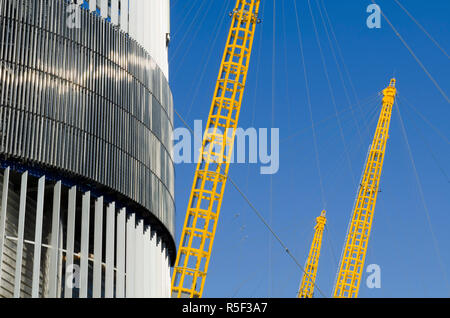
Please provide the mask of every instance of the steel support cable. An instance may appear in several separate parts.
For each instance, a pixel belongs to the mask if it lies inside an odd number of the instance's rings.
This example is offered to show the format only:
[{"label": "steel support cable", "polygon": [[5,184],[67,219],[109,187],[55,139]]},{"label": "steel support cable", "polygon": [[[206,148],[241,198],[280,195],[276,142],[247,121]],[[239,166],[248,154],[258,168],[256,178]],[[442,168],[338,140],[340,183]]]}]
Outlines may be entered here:
[{"label": "steel support cable", "polygon": [[[311,126],[307,126],[299,130],[280,140],[280,144],[287,141],[301,134],[307,130],[311,129]],[[315,122],[316,127],[329,121],[336,118],[336,114],[333,114],[321,120]],[[378,95],[374,95],[367,99],[367,104],[371,104],[376,101],[377,103],[379,102],[378,97]],[[339,112],[340,115],[350,111],[355,105],[352,106],[344,109]],[[367,125],[366,121],[365,123],[364,121],[364,125]],[[365,118],[364,115],[363,118]]]},{"label": "steel support cable", "polygon": [[[331,232],[328,227],[329,227],[330,222],[329,223],[329,219],[325,226],[326,231],[330,233],[327,233],[327,238],[329,242],[332,256],[336,266],[338,266],[337,253],[336,255],[334,245],[332,242],[332,237]],[[328,174],[325,179],[330,180],[339,169],[345,159],[345,153],[343,153],[338,161],[338,163],[333,171]],[[374,112],[372,112],[373,118],[371,115],[372,119],[366,124],[369,126],[374,122],[377,117],[376,113],[377,115],[376,108]],[[363,143],[364,142],[360,142],[358,146],[361,147]],[[348,149],[349,153],[352,150]],[[335,187],[330,187],[333,188]]]},{"label": "steel support cable", "polygon": [[288,66],[287,43],[286,28],[285,7],[285,1],[281,1],[282,7],[283,37],[284,59],[285,84],[286,94],[286,100],[288,108],[288,129],[290,132],[291,128],[291,104],[289,96],[290,96],[289,87]]},{"label": "steel support cable", "polygon": [[[337,163],[333,170],[328,173],[325,178],[327,180],[333,180],[335,179],[335,175],[338,171],[342,171],[343,170],[339,168],[343,165],[344,165],[345,159],[345,151],[343,151],[338,158]],[[373,113],[372,118],[368,121],[368,125],[371,126],[375,123],[379,115],[377,111],[379,109],[376,109]],[[358,145],[357,143],[355,148],[350,149],[351,146],[348,146],[347,150],[349,153],[353,153],[353,150],[358,150],[362,145],[363,147],[363,143],[359,143]],[[334,183],[330,183],[330,188],[335,188]],[[356,188],[356,191],[359,187],[359,183]],[[351,214],[350,217],[352,216]]]},{"label": "steel support cable", "polygon": [[[368,112],[367,117],[370,118],[370,122],[368,122],[368,126],[372,126],[377,117],[377,112],[379,109],[379,107],[374,107],[374,108],[369,111],[371,112]],[[347,152],[351,158],[352,151],[352,147],[351,143],[353,136],[347,140],[347,144],[346,147],[342,153],[343,159],[344,160],[346,160],[346,156]],[[356,147],[360,147],[364,144],[364,140],[359,139],[359,142],[355,143]],[[330,144],[332,145],[334,144],[334,140],[330,138],[328,142],[330,143],[328,144],[324,144],[326,145],[325,149],[329,149],[328,145]],[[328,176],[327,178],[325,175],[324,180],[328,180]]]},{"label": "steel support cable", "polygon": [[[202,0],[201,4],[199,8],[192,19],[191,22],[186,29],[183,36],[178,45],[174,50],[174,52],[171,57],[169,61],[169,65],[172,62],[180,48],[182,47],[182,44],[186,38],[189,33],[190,35],[190,31],[197,20],[199,13],[204,11],[202,9],[204,5],[207,1],[203,0]],[[210,5],[212,2],[211,0]]]},{"label": "steel support cable", "polygon": [[[192,99],[185,117],[188,118],[190,115],[191,111],[196,99],[202,85],[203,80],[213,52],[220,33],[218,32],[222,27],[224,22],[227,15],[223,14],[221,19],[218,19],[216,25],[214,26],[214,30],[215,36],[212,42],[209,46],[208,54],[206,60],[203,64],[203,67],[201,71],[200,76],[196,76],[196,82],[195,80],[196,85]],[[228,2],[224,1],[224,6],[221,8],[221,12],[224,12],[226,7],[227,3]]]},{"label": "steel support cable", "polygon": [[[263,37],[264,23],[262,23],[260,33],[258,47],[257,60],[256,67],[255,88],[253,100],[252,110],[251,127],[255,127],[254,126],[256,115],[256,108],[259,84],[259,77],[261,60],[262,50]],[[248,190],[249,179],[250,173],[250,164],[247,168],[246,189]],[[262,4],[261,16],[264,17],[265,7],[265,5],[266,1],[263,1]]]},{"label": "steel support cable", "polygon": [[[272,234],[282,247],[290,258],[293,260],[296,265],[304,274],[308,275],[304,269],[300,264],[294,255],[292,254],[287,246],[281,239],[267,222],[263,216],[238,186],[230,176],[227,176],[227,180],[230,181],[233,186],[238,192],[251,209],[256,215],[264,225],[268,231]],[[175,114],[181,121],[186,128],[193,134],[195,134],[193,130],[181,116],[175,108],[174,110]],[[314,283],[315,288],[319,291],[322,296],[326,298],[325,294],[322,291],[316,283]]]},{"label": "steel support cable", "polygon": [[[183,1],[173,0],[170,2],[170,9],[172,10],[176,7],[178,3],[182,2]],[[185,8],[184,6],[183,9]],[[185,3],[187,3],[186,1]]]},{"label": "steel support cable", "polygon": [[[193,1],[187,1],[184,3],[191,3],[191,7],[190,8],[185,14],[185,15],[177,29],[172,33],[172,37],[175,37],[181,29],[182,28],[184,24],[188,19],[191,15],[192,10],[194,9],[196,5],[199,0],[195,0]],[[185,11],[187,10],[182,10]],[[185,6],[184,8],[186,8]]]},{"label": "steel support cable", "polygon": [[[397,36],[408,50],[415,60],[426,74],[436,87],[447,102],[448,103],[450,103],[450,101],[448,97],[440,86],[428,70],[414,52],[390,21],[381,9],[381,13],[392,29]],[[374,4],[376,4],[377,3],[373,0],[370,1]]]},{"label": "steel support cable", "polygon": [[397,112],[399,119],[404,140],[406,145],[413,170],[419,193],[420,197],[426,216],[427,223],[432,237],[433,245],[443,276],[447,290],[450,296],[450,285],[449,285],[447,273],[445,269],[445,265],[441,256],[441,255],[437,239],[432,226],[430,214],[426,203],[424,194],[415,162],[412,152],[407,134],[402,116],[400,110],[399,104],[397,101]]},{"label": "steel support cable", "polygon": [[326,223],[325,228],[325,230],[326,234],[330,249],[332,256],[333,264],[336,268],[339,264],[338,263],[338,260],[335,251],[334,245],[332,242],[331,235],[332,237],[330,230],[329,231],[328,226]]},{"label": "steel support cable", "polygon": [[411,19],[426,35],[436,46],[439,50],[441,50],[444,55],[449,59],[450,59],[450,57],[447,53],[432,36],[426,30],[412,15],[398,0],[394,0],[397,4]]},{"label": "steel support cable", "polygon": [[316,164],[318,172],[320,183],[321,194],[322,202],[324,209],[326,208],[326,203],[325,192],[323,184],[322,173],[320,166],[320,161],[318,147],[317,142],[317,138],[313,115],[312,109],[311,96],[308,76],[306,68],[305,60],[303,43],[298,12],[296,1],[294,0],[294,10],[296,15],[296,19],[297,31],[300,49],[301,61],[302,62],[306,93],[307,97],[307,101],[309,112],[313,137],[314,148]]},{"label": "steel support cable", "polygon": [[[307,0],[310,14],[312,19],[316,41],[319,47],[320,54],[322,62],[323,69],[326,77],[328,86],[332,101],[333,106],[335,110],[337,116],[337,120],[341,137],[343,144],[344,148],[346,148],[346,143],[342,125],[339,116],[333,89],[331,84],[325,58],[319,36],[310,0]],[[347,153],[347,159],[351,176],[353,180],[353,183],[356,187],[356,181],[351,162],[349,155]]]},{"label": "steel support cable", "polygon": [[[353,94],[358,106],[361,113],[362,115],[362,110],[359,98],[348,68],[346,63],[341,49],[335,33],[334,28],[323,0],[321,0],[323,9],[324,9],[325,16],[330,27],[330,30],[333,37],[335,41],[337,49],[345,71],[352,90]],[[363,123],[366,124],[367,126],[367,123]]]},{"label": "steel support cable", "polygon": [[430,154],[430,155],[440,171],[448,183],[450,183],[450,179],[448,175],[443,167],[440,163],[431,146],[423,133],[418,126],[412,120],[411,122],[415,129],[427,148]]},{"label": "steel support cable", "polygon": [[[344,79],[342,71],[337,58],[336,52],[333,45],[328,29],[327,25],[325,21],[323,13],[318,0],[315,0],[320,16],[322,24],[326,34],[333,58],[337,68],[338,73],[342,86],[344,90],[344,94],[346,98],[348,105],[351,106],[352,104]],[[353,109],[351,112],[354,120],[357,131],[361,141],[362,143],[362,137],[358,121],[353,111]]]},{"label": "steel support cable", "polygon": [[[337,267],[338,265],[338,260],[335,252],[334,245],[331,238],[332,237],[331,232],[328,227],[330,223],[329,220],[325,226],[326,231],[330,233],[327,233],[327,238],[329,242],[332,255],[334,259],[333,260],[335,263]],[[329,175],[324,178],[328,180],[333,179],[334,175],[338,170],[339,172],[339,168],[343,163],[344,160],[345,162],[345,152],[343,152],[343,153],[339,158],[338,163],[333,171],[328,174]],[[378,108],[375,108],[374,111],[369,112],[372,114],[369,118],[371,117],[371,119],[367,122],[366,126],[371,126],[374,122],[377,117],[377,112]],[[358,146],[357,144],[356,150],[357,148],[362,146],[363,142],[360,142]],[[350,148],[347,151],[351,152]],[[333,188],[335,187],[330,187]]]},{"label": "steel support cable", "polygon": [[[310,223],[312,223],[313,224],[309,224],[309,229],[307,238],[308,237],[314,237],[316,221]],[[299,284],[299,285],[296,290],[296,298],[300,298],[299,296],[301,292],[302,281],[300,279]],[[308,260],[308,258],[306,258],[303,267],[306,268],[307,268]],[[306,253],[309,254],[309,251],[307,250],[306,249]],[[313,282],[314,281],[310,279],[309,281]],[[306,242],[306,237],[305,240]],[[302,239],[303,241],[303,238]]]},{"label": "steel support cable", "polygon": [[432,128],[449,146],[450,144],[450,142],[446,136],[434,125],[415,107],[404,97],[402,95],[398,96],[403,100],[401,101],[405,101],[405,104],[412,109],[415,113],[421,117],[424,122],[428,124],[430,128]]},{"label": "steel support cable", "polygon": [[252,276],[251,274],[248,278],[241,282],[241,283],[235,291],[231,297],[231,298],[235,298],[238,293],[239,293],[243,286],[253,279],[262,271],[262,267],[259,267],[259,270],[257,270],[253,271]]},{"label": "steel support cable", "polygon": [[[174,75],[178,74],[179,69],[184,65],[183,63],[187,55],[189,54],[195,39],[196,39],[198,34],[204,23],[206,18],[210,15],[207,15],[212,7],[213,2],[211,1],[206,9],[205,13],[201,18],[198,24],[197,28],[193,33],[191,37],[188,45],[186,49],[183,49],[184,53],[181,58],[177,59],[178,64],[178,68],[175,70]],[[178,47],[181,47],[181,43],[180,46]],[[226,2],[223,3],[226,4]],[[173,55],[172,58],[174,57]]]}]

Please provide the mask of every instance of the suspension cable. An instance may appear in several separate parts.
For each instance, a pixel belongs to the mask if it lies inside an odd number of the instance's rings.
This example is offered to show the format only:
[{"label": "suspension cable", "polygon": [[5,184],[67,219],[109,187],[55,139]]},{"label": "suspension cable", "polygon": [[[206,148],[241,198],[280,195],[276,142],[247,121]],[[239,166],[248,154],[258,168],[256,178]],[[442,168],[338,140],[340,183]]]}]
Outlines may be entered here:
[{"label": "suspension cable", "polygon": [[[238,192],[251,209],[256,215],[264,225],[266,228],[280,244],[287,254],[294,262],[299,269],[306,275],[311,279],[311,278],[297,259],[291,252],[287,245],[280,238],[258,210],[252,203],[249,199],[228,174],[227,179],[233,186]],[[181,116],[175,108],[174,110],[175,114],[181,121],[188,130],[193,134],[195,134],[193,130]],[[313,283],[315,287],[324,298],[326,298],[326,296],[316,283]]]},{"label": "suspension cable", "polygon": [[309,81],[306,68],[304,52],[302,36],[297,6],[295,0],[294,1],[294,9],[296,16],[297,32],[299,41],[301,58],[303,69],[305,85],[308,106],[310,118],[313,137],[314,148],[316,164],[318,171],[321,192],[322,202],[324,209],[326,208],[326,203],[325,192],[323,182],[318,148],[317,141],[316,131],[313,116],[310,90]]},{"label": "suspension cable", "polygon": [[[338,115],[338,111],[334,93],[328,71],[326,62],[321,43],[320,42],[318,31],[315,20],[310,0],[307,0],[310,14],[312,19],[316,41],[319,48],[322,64],[323,69],[327,80],[328,87],[330,94],[333,106],[336,113],[337,117],[336,117],[339,129],[340,134],[344,148],[346,149],[346,142],[341,121]],[[348,153],[346,154],[350,172],[353,182],[353,183],[356,188],[356,179],[353,170],[352,164]]]},{"label": "suspension cable", "polygon": [[407,148],[416,181],[419,192],[420,197],[426,216],[428,226],[431,233],[433,244],[435,251],[444,279],[447,290],[450,294],[450,289],[447,274],[443,260],[440,251],[437,239],[432,226],[430,214],[425,199],[423,190],[415,163],[407,134],[402,116],[400,110],[399,104],[397,100],[397,112],[399,119],[402,132]]},{"label": "suspension cable", "polygon": [[[419,65],[436,87],[447,102],[448,103],[450,103],[450,101],[448,97],[431,74],[407,43],[384,13],[381,9],[381,13],[392,29],[397,36],[408,50],[413,57]],[[377,5],[374,0],[371,0],[372,3]]]},{"label": "suspension cable", "polygon": [[398,5],[411,19],[426,35],[436,46],[439,50],[441,50],[444,55],[449,59],[450,59],[450,57],[447,53],[432,36],[426,30],[412,15],[398,0],[394,0]]}]

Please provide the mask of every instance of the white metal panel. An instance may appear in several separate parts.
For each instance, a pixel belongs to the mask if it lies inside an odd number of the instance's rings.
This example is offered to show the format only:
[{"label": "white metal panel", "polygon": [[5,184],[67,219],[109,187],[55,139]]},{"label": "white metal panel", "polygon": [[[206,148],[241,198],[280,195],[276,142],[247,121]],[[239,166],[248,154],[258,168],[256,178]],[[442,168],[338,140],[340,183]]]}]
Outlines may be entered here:
[{"label": "white metal panel", "polygon": [[97,7],[96,0],[89,0],[89,9],[92,13],[92,11],[96,11],[96,5]]},{"label": "white metal panel", "polygon": [[42,236],[43,210],[44,199],[45,181],[45,175],[39,179],[38,184],[37,204],[36,213],[35,236],[34,244],[33,265],[32,293],[32,298],[36,298],[39,297],[40,270],[41,260]]},{"label": "white metal panel", "polygon": [[128,9],[128,0],[121,0],[120,19],[120,26],[123,31],[127,33],[128,33],[129,28],[128,15],[129,14]]},{"label": "white metal panel", "polygon": [[0,284],[1,286],[1,281],[3,258],[3,253],[5,234],[6,217],[7,209],[7,204],[9,185],[9,179],[10,169],[11,168],[7,167],[4,172],[4,175],[2,189],[2,199],[0,213]]},{"label": "white metal panel", "polygon": [[134,0],[136,3],[137,9],[135,13],[134,18],[135,30],[134,28],[135,35],[134,37],[136,41],[138,41],[145,48],[142,34],[143,35],[144,33],[146,21],[144,18],[145,11],[146,11],[145,7],[147,1],[138,0]]},{"label": "white metal panel", "polygon": [[135,254],[136,250],[135,245],[135,225],[136,227],[135,219],[135,215],[133,212],[129,217],[127,221],[127,230],[126,237],[127,235],[126,248],[126,297],[131,298],[135,297],[134,291],[135,289]]},{"label": "white metal panel", "polygon": [[142,277],[143,279],[143,255],[142,251],[143,241],[143,220],[138,220],[136,228],[136,242],[135,265],[135,297],[143,297],[143,293],[144,287]]},{"label": "white metal panel", "polygon": [[138,21],[137,21],[139,26],[137,32],[137,39],[146,50],[149,51],[148,48],[150,42],[150,38],[152,33],[152,29],[151,24],[152,24],[152,20],[148,18],[149,16],[151,4],[154,1],[143,1],[139,3],[141,7],[139,11]]},{"label": "white metal panel", "polygon": [[158,1],[150,1],[151,3],[151,8],[149,13],[151,17],[151,21],[150,19],[152,25],[149,36],[150,38],[150,43],[149,47],[146,48],[149,53],[160,67],[161,67],[159,57],[155,50],[157,47],[157,37],[159,24],[158,17]]},{"label": "white metal panel", "polygon": [[107,213],[106,246],[106,267],[105,271],[106,275],[105,282],[105,298],[113,298],[114,294],[114,263],[115,233],[115,202],[112,202],[107,208]]},{"label": "white metal panel", "polygon": [[157,268],[156,262],[157,264],[156,244],[157,236],[156,231],[155,233],[151,233],[153,234],[151,238],[151,263],[150,267],[152,280],[151,283],[151,297],[156,299],[157,295]]},{"label": "white metal panel", "polygon": [[87,298],[88,284],[88,269],[89,247],[89,236],[90,206],[90,192],[88,191],[83,195],[82,202],[82,213],[81,236],[80,263],[80,298]]},{"label": "white metal panel", "polygon": [[136,35],[137,33],[136,31],[138,27],[137,22],[138,3],[136,2],[139,0],[129,0],[129,33],[130,37],[136,39]]},{"label": "white metal panel", "polygon": [[115,25],[118,25],[119,23],[119,0],[111,0],[111,23]]},{"label": "white metal panel", "polygon": [[164,0],[166,3],[166,32],[170,34],[171,30],[171,26],[170,11],[170,0]]},{"label": "white metal panel", "polygon": [[167,271],[168,267],[167,256],[167,251],[166,247],[164,247],[163,256],[164,254],[163,267],[163,297],[166,298],[167,296]]},{"label": "white metal panel", "polygon": [[60,297],[62,293],[62,284],[61,279],[62,281],[62,277],[63,261],[62,263],[63,255],[63,247],[64,241],[63,243],[64,238],[64,234],[62,221],[60,219],[59,226],[59,238],[58,236],[59,244],[58,242],[59,250],[58,272],[57,289],[57,297]]},{"label": "white metal panel", "polygon": [[95,219],[94,232],[95,230],[94,239],[94,257],[93,280],[93,298],[101,298],[102,278],[102,261],[103,227],[103,197],[101,197],[96,200],[95,207]]},{"label": "white metal panel", "polygon": [[171,296],[171,272],[170,267],[171,269],[170,262],[169,252],[167,248],[166,249],[167,256],[166,261],[166,298],[170,298]]},{"label": "white metal panel", "polygon": [[122,208],[118,213],[117,218],[117,238],[116,261],[116,298],[125,298],[125,262],[126,258],[125,253],[126,235],[125,237],[126,229],[126,209]]},{"label": "white metal panel", "polygon": [[27,187],[28,173],[27,171],[22,174],[21,183],[20,199],[19,210],[18,231],[17,238],[16,261],[15,274],[14,295],[15,299],[20,297],[21,288],[22,266],[22,261],[24,238],[25,216],[26,201],[27,193]]},{"label": "white metal panel", "polygon": [[101,17],[106,18],[108,17],[108,0],[100,0],[100,13]]},{"label": "white metal panel", "polygon": [[157,296],[155,297],[160,298],[161,296],[161,278],[160,274],[161,270],[161,255],[160,236],[159,238],[157,234],[156,239],[156,247],[155,251],[156,257],[155,255],[156,261],[156,290]]},{"label": "white metal panel", "polygon": [[58,269],[57,271],[58,263],[58,255],[60,228],[60,215],[61,193],[61,181],[56,183],[54,190],[53,202],[52,219],[52,224],[50,244],[51,246],[50,254],[49,281],[49,297],[53,298],[57,297],[57,283]]},{"label": "white metal panel", "polygon": [[[170,32],[170,0],[129,0],[128,15],[129,19],[128,24],[123,24],[121,19],[121,25],[128,25],[128,31],[130,36],[141,44],[152,57],[162,70],[168,80],[168,50],[166,44],[166,34]],[[127,15],[120,18],[127,19]],[[126,28],[121,26],[124,32]]]},{"label": "white metal panel", "polygon": [[148,225],[145,230],[144,239],[144,244],[142,252],[144,253],[144,275],[143,279],[144,281],[144,297],[149,298],[151,297],[151,278],[152,280],[151,273],[151,229]]},{"label": "white metal panel", "polygon": [[75,226],[76,201],[76,191],[77,193],[76,185],[69,190],[68,207],[67,225],[66,242],[66,265],[65,269],[66,273],[65,277],[66,277],[64,284],[65,287],[64,292],[64,298],[72,298],[72,288],[73,287],[69,286],[67,277],[68,271],[74,264],[73,263],[74,252]]}]

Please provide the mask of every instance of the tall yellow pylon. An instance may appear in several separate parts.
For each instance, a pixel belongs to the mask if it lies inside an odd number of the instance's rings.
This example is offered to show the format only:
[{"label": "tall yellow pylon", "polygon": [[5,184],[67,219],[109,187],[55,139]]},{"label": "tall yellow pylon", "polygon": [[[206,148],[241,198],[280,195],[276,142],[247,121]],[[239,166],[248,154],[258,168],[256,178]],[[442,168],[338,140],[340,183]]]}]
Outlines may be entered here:
[{"label": "tall yellow pylon", "polygon": [[197,167],[190,196],[172,279],[172,297],[200,298],[202,295],[209,264],[227,177],[242,101],[249,65],[260,4],[260,0],[237,0],[234,10],[231,14],[232,21],[222,60],[204,137]]},{"label": "tall yellow pylon", "polygon": [[314,290],[317,271],[320,254],[323,235],[324,229],[326,222],[326,210],[322,211],[320,216],[316,218],[315,232],[314,235],[313,240],[307,260],[298,295],[298,298],[312,298],[313,296]]},{"label": "tall yellow pylon", "polygon": [[379,185],[383,164],[391,119],[392,111],[396,95],[395,79],[391,79],[389,86],[383,90],[382,108],[373,141],[370,148],[363,175],[356,199],[351,221],[349,225],[346,241],[341,258],[339,270],[334,288],[334,297],[356,298],[358,295],[362,273],[366,255],[369,238],[371,230],[377,197],[379,190]]}]

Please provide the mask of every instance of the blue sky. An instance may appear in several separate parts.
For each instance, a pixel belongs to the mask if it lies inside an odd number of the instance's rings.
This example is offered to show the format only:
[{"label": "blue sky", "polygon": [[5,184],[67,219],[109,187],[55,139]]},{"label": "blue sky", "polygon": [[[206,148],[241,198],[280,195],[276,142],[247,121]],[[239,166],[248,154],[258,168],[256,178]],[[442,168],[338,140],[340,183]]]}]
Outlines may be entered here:
[{"label": "blue sky", "polygon": [[[280,170],[273,176],[259,174],[260,165],[232,164],[230,175],[268,221],[300,262],[304,264],[312,239],[314,222],[323,207],[298,39],[293,1],[297,2],[310,87],[313,113],[328,216],[328,229],[324,237],[316,284],[329,297],[331,293],[356,191],[353,179],[359,180],[367,150],[372,138],[380,108],[376,95],[387,85],[395,73],[399,95],[398,103],[402,116],[428,210],[429,222],[423,205],[397,111],[393,113],[392,122],[366,264],[378,264],[381,268],[381,289],[368,289],[365,284],[367,273],[363,277],[359,297],[450,297],[450,287],[445,282],[445,275],[450,275],[450,213],[449,178],[450,146],[449,105],[384,20],[380,29],[368,29],[366,7],[372,2],[355,0],[339,1],[323,0],[333,26],[343,58],[351,79],[346,76],[344,64],[339,61],[344,77],[343,86],[315,0],[311,1],[348,153],[348,160],[338,124],[306,0],[282,0],[275,3],[275,73],[272,74],[274,9],[272,1],[263,0],[262,24],[258,25],[249,74],[239,122],[239,127],[280,128]],[[203,297],[295,297],[302,273],[269,233],[235,189],[228,183],[222,208],[208,276]],[[228,14],[234,6],[235,0],[172,0],[172,38],[170,49],[170,79],[176,109],[192,127],[195,119],[206,121],[230,21]],[[381,0],[377,2],[446,94],[450,94],[450,61],[393,1]],[[446,51],[450,51],[448,39],[450,2],[443,0],[427,1],[400,1]],[[195,168],[195,164],[178,164],[176,170],[177,244],[180,236]],[[183,126],[177,118],[176,127]],[[276,102],[272,106],[272,91]],[[349,103],[344,87],[348,89]]]}]

